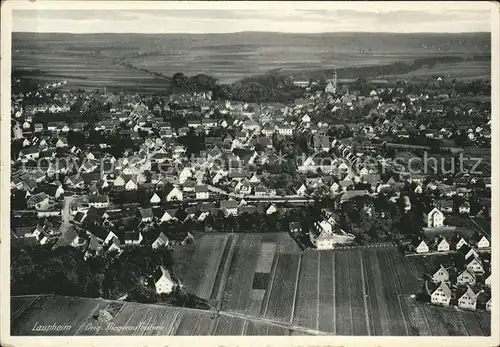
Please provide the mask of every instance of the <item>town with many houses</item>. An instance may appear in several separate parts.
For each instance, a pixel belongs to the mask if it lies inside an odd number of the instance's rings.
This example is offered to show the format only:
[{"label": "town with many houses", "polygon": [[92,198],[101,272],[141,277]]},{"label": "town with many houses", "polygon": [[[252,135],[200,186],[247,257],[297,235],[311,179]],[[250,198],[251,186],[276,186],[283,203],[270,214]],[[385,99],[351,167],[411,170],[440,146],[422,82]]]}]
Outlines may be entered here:
[{"label": "town with many houses", "polygon": [[[481,95],[454,90],[452,81],[439,77],[424,85],[411,85],[405,81],[370,80],[365,91],[334,76],[325,85],[309,80],[292,82],[303,89],[303,96],[287,103],[216,100],[211,92],[183,93],[160,97],[104,91],[67,91],[62,80],[12,94],[11,207],[11,247],[41,245],[53,247],[70,246],[80,249],[85,259],[112,252],[118,256],[126,247],[187,247],[197,241],[189,229],[213,232],[225,221],[251,216],[288,216],[285,211],[327,199],[333,203],[322,208],[315,221],[307,226],[299,220],[286,220],[287,231],[308,251],[368,245],[372,242],[396,242],[407,257],[440,256],[426,268],[425,294],[430,304],[452,305],[471,310],[491,310],[490,230],[475,219],[489,222],[491,214],[489,149],[491,145],[491,111],[488,105],[475,102]],[[411,233],[360,240],[359,230],[344,221],[345,206],[366,198],[375,199],[396,207],[400,213],[417,215],[419,228]],[[469,160],[464,170],[439,171],[461,156],[475,157],[482,150],[487,154],[479,165]],[[428,151],[438,159],[428,168],[416,170],[409,167],[412,156],[423,157]],[[163,269],[155,285],[159,293],[172,291],[170,275]],[[363,214],[382,216],[386,212],[364,206]],[[464,222],[478,224],[473,233],[463,226]],[[396,157],[403,168],[398,170]],[[468,153],[465,148],[478,149]]]}]

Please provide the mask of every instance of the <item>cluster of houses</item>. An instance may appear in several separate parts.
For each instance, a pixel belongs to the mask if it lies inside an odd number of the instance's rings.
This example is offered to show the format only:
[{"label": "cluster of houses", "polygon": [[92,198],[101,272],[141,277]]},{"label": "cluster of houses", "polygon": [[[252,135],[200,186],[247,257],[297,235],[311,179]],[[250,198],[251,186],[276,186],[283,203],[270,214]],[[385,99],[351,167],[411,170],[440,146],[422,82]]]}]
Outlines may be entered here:
[{"label": "cluster of houses", "polygon": [[451,233],[454,235],[451,239],[445,236],[437,236],[431,239],[418,239],[413,242],[414,251],[418,254],[426,254],[436,252],[448,253],[457,251],[464,245],[470,245],[482,251],[489,251],[491,246],[489,238],[487,236],[479,234],[474,234],[474,236],[466,240],[465,237],[455,233],[456,227],[444,225],[445,215],[437,208],[433,208],[429,213],[424,216],[427,227],[423,229],[431,234],[435,231],[438,234]]},{"label": "cluster of houses", "polygon": [[490,253],[483,253],[469,247],[467,243],[462,239],[456,244],[457,252],[453,259],[454,261],[447,267],[440,264],[437,270],[429,275],[430,281],[427,282],[427,291],[430,296],[430,302],[434,304],[448,306],[453,305],[463,309],[471,310],[482,309],[491,311],[491,272]]},{"label": "cluster of houses", "polygon": [[[302,162],[296,164],[295,180],[291,187],[283,188],[281,194],[300,197],[316,194],[341,195],[341,201],[368,194],[391,193],[395,199],[406,182],[417,183],[416,193],[441,191],[445,198],[460,194],[466,201],[459,208],[461,213],[468,213],[467,201],[470,191],[467,186],[475,177],[465,178],[464,183],[450,186],[435,182],[423,184],[425,176],[399,173],[389,178],[381,178],[380,169],[390,161],[376,144],[383,142],[386,135],[404,137],[407,130],[416,127],[403,115],[423,112],[430,98],[425,95],[406,95],[404,88],[377,87],[365,97],[356,91],[337,87],[335,75],[324,91],[309,93],[289,104],[212,101],[210,93],[179,94],[168,97],[163,104],[148,105],[148,97],[124,96],[125,102],[112,93],[99,96],[108,103],[117,104],[100,115],[100,120],[91,125],[85,122],[38,122],[35,117],[38,112],[63,113],[77,100],[70,92],[58,93],[53,103],[35,106],[23,105],[23,96],[13,96],[13,140],[21,143],[22,149],[14,160],[11,183],[12,190],[25,194],[27,208],[36,211],[38,217],[65,217],[61,202],[66,193],[90,197],[85,201],[79,201],[71,211],[75,225],[61,236],[62,244],[80,245],[75,227],[96,218],[100,221],[113,220],[113,209],[121,209],[109,197],[118,191],[132,192],[147,191],[149,208],[142,209],[138,215],[134,212],[134,223],[161,223],[189,218],[201,222],[210,214],[235,215],[258,210],[270,215],[280,208],[272,202],[262,204],[252,203],[252,199],[272,199],[279,194],[270,184],[278,174],[267,173],[265,166],[281,162],[277,143],[289,141],[293,145],[297,135],[309,139],[310,153]],[[109,143],[69,145],[67,139],[69,131],[87,134],[89,128],[104,134],[116,134],[129,138],[140,146],[134,153],[128,151],[118,158],[110,154]],[[311,231],[311,241],[319,248],[329,248],[352,237],[337,228],[333,218],[326,217]],[[145,236],[137,231],[120,235],[89,235],[93,249],[102,244],[106,250],[119,248],[124,244],[141,244]],[[330,130],[345,127],[342,113],[368,108],[375,122],[353,121],[346,123],[353,135],[341,138],[329,135]],[[177,141],[178,137],[193,132],[203,135],[204,149],[188,158],[188,149]],[[180,209],[171,205],[176,202],[199,202],[196,208]],[[187,119],[184,125],[172,126],[170,118],[173,114]],[[442,227],[439,213],[434,213],[429,227]],[[166,244],[165,237],[157,234],[151,244]],[[93,96],[84,97],[81,109],[90,107]],[[358,165],[366,157],[377,165]],[[392,102],[382,102],[383,95],[392,95]],[[425,111],[438,114],[443,111],[436,107]],[[449,204],[443,202],[439,208],[446,212]],[[486,134],[489,130],[485,127],[478,132],[473,133]],[[44,159],[45,165],[36,165],[37,159]],[[452,136],[442,130],[441,135]],[[405,204],[411,210],[411,201]]]}]

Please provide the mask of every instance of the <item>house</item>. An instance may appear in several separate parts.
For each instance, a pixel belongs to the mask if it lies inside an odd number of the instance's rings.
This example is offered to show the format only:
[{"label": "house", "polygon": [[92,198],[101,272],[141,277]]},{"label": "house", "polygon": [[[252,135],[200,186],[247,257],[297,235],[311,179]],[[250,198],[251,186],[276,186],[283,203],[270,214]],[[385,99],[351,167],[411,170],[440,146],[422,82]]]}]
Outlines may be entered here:
[{"label": "house", "polygon": [[307,193],[307,188],[304,184],[300,184],[302,185],[296,190],[296,194],[300,196],[305,196]]},{"label": "house", "polygon": [[189,169],[191,168],[184,167],[179,174],[179,183],[182,184],[189,178],[192,177],[192,171]]},{"label": "house", "polygon": [[60,237],[59,237],[56,243],[53,247],[53,249],[66,246],[77,247],[81,244],[81,239],[78,234],[78,233],[75,229],[71,228],[70,228],[66,230],[66,232]]},{"label": "house", "polygon": [[277,129],[279,134],[285,136],[292,136],[293,134],[293,129],[290,125],[282,124],[283,125],[279,125]]},{"label": "house", "polygon": [[466,266],[467,270],[468,270],[474,273],[482,274],[485,272],[482,264],[480,260],[476,257],[472,257],[468,262]]},{"label": "house", "polygon": [[183,199],[183,192],[178,187],[174,186],[167,195],[166,198],[166,199],[168,202],[173,201],[182,201]]},{"label": "house", "polygon": [[427,244],[423,239],[416,248],[416,252],[419,253],[427,253],[429,252],[429,248]]},{"label": "house", "polygon": [[114,179],[113,184],[116,187],[124,187],[126,182],[124,177],[123,177],[120,175]]},{"label": "house", "polygon": [[238,205],[236,201],[234,200],[229,200],[225,201],[221,201],[220,204],[220,210],[222,210],[226,216],[232,215],[235,216],[238,214]]},{"label": "house", "polygon": [[176,213],[177,213],[177,209],[169,209],[171,210],[166,210],[160,219],[160,222],[167,222],[173,220],[177,220]]},{"label": "house", "polygon": [[446,268],[443,267],[443,265],[440,265],[439,269],[433,274],[432,279],[434,282],[438,283],[449,280],[449,273]]},{"label": "house", "polygon": [[485,237],[487,236],[482,236],[480,240],[478,241],[477,246],[480,249],[485,249],[490,248],[490,241]]},{"label": "house", "polygon": [[278,212],[278,210],[275,204],[271,204],[266,210],[266,214],[268,215],[273,214],[277,212]]},{"label": "house", "polygon": [[196,195],[196,199],[208,199],[209,197],[209,193],[208,186],[206,185],[197,185],[195,188]]},{"label": "house", "polygon": [[36,194],[29,197],[27,201],[27,207],[30,208],[34,208],[38,210],[45,210],[49,205],[50,200],[49,199],[49,195],[44,192],[43,192]]},{"label": "house", "polygon": [[467,246],[464,246],[459,249],[459,253],[460,253],[465,256],[464,257],[465,260],[469,260],[472,258],[479,258],[479,256],[477,252],[472,248]]},{"label": "house", "polygon": [[486,305],[486,309],[487,311],[491,311],[491,309],[492,301],[491,303],[492,299],[490,296],[490,298],[487,302]]},{"label": "house", "polygon": [[94,196],[90,196],[88,199],[88,203],[90,207],[101,208],[105,208],[109,207],[109,197],[106,195],[98,195]]},{"label": "house", "polygon": [[476,279],[475,275],[471,272],[468,270],[466,269],[460,273],[457,277],[457,284],[462,285],[475,285],[476,283]]},{"label": "house", "polygon": [[467,246],[467,247],[469,246],[467,242],[463,237],[460,237],[460,239],[457,243],[456,246],[456,250],[458,250],[463,246]]},{"label": "house", "polygon": [[124,186],[125,190],[129,191],[133,190],[137,190],[138,186],[137,181],[135,177],[130,177],[130,178]]},{"label": "house", "polygon": [[33,160],[39,158],[40,152],[40,151],[38,148],[34,147],[30,147],[20,151],[20,157],[23,158],[23,157],[29,160]]},{"label": "house", "polygon": [[447,284],[445,282],[441,282],[437,288],[432,292],[431,297],[431,303],[441,305],[449,306],[449,305],[451,298],[451,291]]},{"label": "house", "polygon": [[442,239],[438,244],[437,248],[438,252],[445,252],[450,250],[450,243],[445,239],[447,238],[442,238]]},{"label": "house", "polygon": [[128,231],[124,233],[124,243],[127,245],[138,245],[143,241],[143,237],[141,232],[139,231]]},{"label": "house", "polygon": [[115,251],[121,254],[122,250],[120,247],[120,241],[118,237],[115,236],[107,242],[104,242],[103,245],[104,245],[103,249],[106,253]]},{"label": "house", "polygon": [[454,205],[452,200],[441,200],[437,203],[437,207],[439,207],[440,211],[449,213],[453,212],[453,209]]},{"label": "house", "polygon": [[469,287],[467,287],[467,289],[465,293],[458,299],[458,307],[465,309],[472,310],[476,310],[477,300],[477,294]]},{"label": "house", "polygon": [[430,228],[438,228],[443,226],[444,219],[444,215],[443,214],[438,208],[433,208],[427,215],[427,226]]},{"label": "house", "polygon": [[66,139],[64,138],[59,138],[56,143],[56,147],[59,148],[61,148],[68,147],[68,143]]},{"label": "house", "polygon": [[153,243],[152,242],[152,247],[153,249],[157,249],[161,247],[165,247],[169,245],[169,240],[167,236],[162,232],[160,232],[160,233]]},{"label": "house", "polygon": [[159,204],[161,201],[161,199],[157,193],[155,192],[151,198],[150,199],[150,203],[153,204]]},{"label": "house", "polygon": [[469,214],[470,212],[470,203],[466,201],[460,205],[459,208],[459,213],[462,214]]},{"label": "house", "polygon": [[334,240],[331,234],[330,234],[326,231],[321,231],[319,235],[316,235],[310,234],[311,241],[312,243],[318,250],[333,249],[334,245]]},{"label": "house", "polygon": [[155,286],[157,294],[168,294],[172,292],[176,284],[172,278],[168,269],[162,265],[161,265],[158,270],[154,275]]},{"label": "house", "polygon": [[43,132],[44,128],[43,124],[41,123],[35,123],[34,126],[34,132],[36,133]]},{"label": "house", "polygon": [[256,187],[254,191],[254,195],[257,197],[263,197],[268,195],[268,191],[266,187],[262,185],[260,185]]},{"label": "house", "polygon": [[50,195],[49,196],[53,197],[56,199],[57,199],[62,196],[63,196],[64,192],[63,186],[58,182],[55,184],[51,184],[46,188],[44,188],[46,193]]},{"label": "house", "polygon": [[485,279],[485,286],[492,288],[491,287],[491,274],[489,274]]},{"label": "house", "polygon": [[355,238],[354,235],[343,232],[339,233],[334,233],[334,225],[329,221],[324,220],[320,221],[316,221],[313,226],[313,230],[309,234],[310,240],[313,245],[319,250],[326,249],[333,249],[335,244],[344,244],[353,242]]},{"label": "house", "polygon": [[154,218],[154,216],[151,208],[146,208],[148,209],[140,209],[140,215],[141,221],[145,223],[152,222]]}]

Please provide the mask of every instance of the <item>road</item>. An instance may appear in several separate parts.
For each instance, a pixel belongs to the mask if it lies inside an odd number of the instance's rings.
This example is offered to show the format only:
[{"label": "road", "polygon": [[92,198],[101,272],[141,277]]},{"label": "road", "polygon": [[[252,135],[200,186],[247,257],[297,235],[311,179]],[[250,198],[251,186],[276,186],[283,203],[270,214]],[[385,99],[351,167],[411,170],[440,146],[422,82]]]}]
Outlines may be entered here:
[{"label": "road", "polygon": [[241,319],[261,324],[271,325],[286,329],[292,330],[304,333],[319,336],[334,336],[335,334],[330,333],[321,331],[314,329],[296,325],[274,320],[272,319],[254,316],[240,313],[224,311],[205,310],[180,307],[174,307],[177,309],[189,311],[194,311],[207,313],[208,312],[218,313],[218,315],[223,316]]},{"label": "road", "polygon": [[64,198],[62,211],[61,214],[61,222],[60,229],[61,235],[65,235],[63,234],[68,230],[71,225],[70,223],[73,219],[70,208],[74,201],[75,200],[76,200],[78,196],[74,195],[72,196],[67,196]]},{"label": "road", "polygon": [[310,328],[295,325],[273,320],[271,319],[253,316],[238,313],[222,311],[218,311],[220,315],[229,317],[238,318],[250,321],[257,323],[276,326],[286,329],[292,330],[308,334],[319,336],[334,336],[334,334],[329,333]]}]

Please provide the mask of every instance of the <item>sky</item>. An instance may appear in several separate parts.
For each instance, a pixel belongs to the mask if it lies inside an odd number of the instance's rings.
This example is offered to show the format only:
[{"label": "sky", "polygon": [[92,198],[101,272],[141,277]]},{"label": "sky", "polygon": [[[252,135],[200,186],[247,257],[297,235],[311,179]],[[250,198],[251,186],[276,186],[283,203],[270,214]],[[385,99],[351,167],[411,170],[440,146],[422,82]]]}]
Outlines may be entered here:
[{"label": "sky", "polygon": [[298,33],[351,32],[474,32],[491,30],[490,9],[478,5],[475,9],[460,9],[456,6],[440,5],[436,1],[433,6],[424,6],[400,9],[388,8],[369,8],[358,3],[355,7],[340,9],[300,9],[284,6],[264,9],[183,9],[137,10],[49,10],[45,9],[35,10],[12,10],[13,31],[18,32],[108,33],[226,33],[246,31],[256,31]]}]

